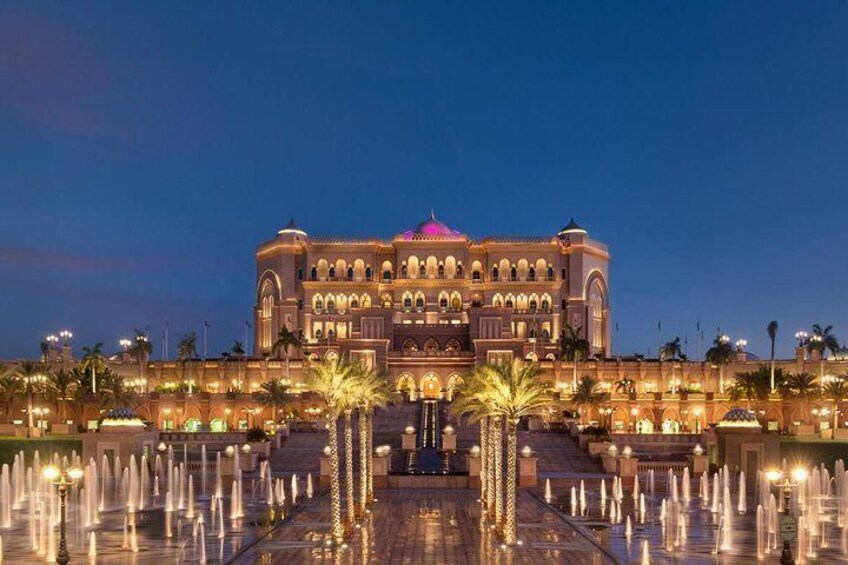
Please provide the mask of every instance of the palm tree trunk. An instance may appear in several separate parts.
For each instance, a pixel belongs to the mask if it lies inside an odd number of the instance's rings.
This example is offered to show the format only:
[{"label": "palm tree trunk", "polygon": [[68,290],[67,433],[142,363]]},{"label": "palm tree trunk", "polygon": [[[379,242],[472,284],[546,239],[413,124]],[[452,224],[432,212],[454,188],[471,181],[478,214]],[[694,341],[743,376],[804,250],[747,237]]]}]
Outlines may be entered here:
[{"label": "palm tree trunk", "polygon": [[517,428],[514,422],[507,422],[507,455],[506,500],[504,532],[504,541],[506,545],[511,546],[516,544],[516,492],[517,460]]},{"label": "palm tree trunk", "polygon": [[480,430],[481,438],[480,442],[481,448],[481,466],[480,470],[481,486],[481,499],[484,505],[484,512],[489,509],[486,506],[488,501],[487,497],[488,489],[488,463],[487,459],[489,454],[488,447],[488,417],[482,417],[480,424]]},{"label": "palm tree trunk", "polygon": [[27,438],[31,437],[32,432],[34,424],[33,419],[33,394],[30,390],[27,395],[27,415],[28,421]]},{"label": "palm tree trunk", "polygon": [[286,346],[285,350],[286,370],[286,374],[287,382],[289,383],[291,382],[290,363],[290,354],[289,356],[288,346]]},{"label": "palm tree trunk", "polygon": [[339,462],[337,419],[333,419],[330,423],[329,430],[329,442],[330,446],[331,472],[330,480],[331,488],[331,514],[332,536],[337,545],[342,544],[344,539],[344,530],[342,525],[341,514]]},{"label": "palm tree trunk", "polygon": [[572,392],[573,394],[576,390],[577,386],[577,372],[578,374],[577,365],[577,359],[576,354],[572,362],[573,366],[572,377]]},{"label": "palm tree trunk", "polygon": [[491,520],[494,516],[495,504],[495,475],[494,452],[495,418],[491,416],[488,420],[489,431],[487,435],[487,483],[488,481],[486,504],[488,515]]},{"label": "palm tree trunk", "polygon": [[719,389],[720,394],[724,394],[724,365],[720,363],[719,367],[720,375]]},{"label": "palm tree trunk", "polygon": [[495,491],[495,519],[496,527],[500,528],[502,526],[503,514],[503,452],[502,427],[502,423],[499,417],[495,417],[494,440],[494,467]]},{"label": "palm tree trunk", "polygon": [[366,413],[368,425],[368,483],[367,504],[370,505],[374,503],[374,478],[373,455],[374,451],[373,442],[373,415],[370,411]]},{"label": "palm tree trunk", "polygon": [[345,427],[344,431],[345,439],[346,490],[347,524],[347,528],[352,528],[355,521],[355,495],[353,465],[353,440],[351,416],[352,410],[346,410],[344,419]]},{"label": "palm tree trunk", "polygon": [[771,393],[775,393],[775,342],[774,338],[771,339],[770,368],[770,389]]},{"label": "palm tree trunk", "polygon": [[358,418],[359,428],[359,445],[360,451],[359,474],[360,487],[359,502],[359,514],[364,516],[365,512],[366,503],[368,499],[368,457],[369,453],[368,446],[368,432],[366,410],[360,406]]}]

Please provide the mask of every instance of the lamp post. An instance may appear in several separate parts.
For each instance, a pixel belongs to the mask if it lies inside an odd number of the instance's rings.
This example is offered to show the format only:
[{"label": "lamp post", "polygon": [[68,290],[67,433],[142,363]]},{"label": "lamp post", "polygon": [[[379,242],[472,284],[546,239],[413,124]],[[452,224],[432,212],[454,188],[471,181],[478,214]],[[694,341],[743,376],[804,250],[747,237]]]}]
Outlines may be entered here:
[{"label": "lamp post", "polygon": [[73,333],[67,330],[63,330],[59,332],[59,337],[61,337],[63,341],[63,345],[69,345],[70,341],[73,337]]},{"label": "lamp post", "polygon": [[66,534],[66,502],[67,488],[72,485],[83,476],[84,473],[82,469],[76,466],[63,470],[54,465],[48,465],[43,469],[42,474],[45,479],[58,486],[58,491],[60,499],[60,539],[59,548],[56,559],[56,563],[60,565],[66,565],[70,562],[70,558],[67,547]]},{"label": "lamp post", "polygon": [[808,472],[802,468],[798,468],[792,472],[791,477],[794,483],[790,482],[790,477],[784,475],[782,471],[775,469],[770,470],[765,474],[770,483],[782,489],[784,504],[784,516],[780,522],[780,531],[783,542],[783,547],[779,563],[782,565],[794,565],[795,561],[791,549],[790,542],[794,540],[797,534],[797,522],[795,517],[791,515],[790,510],[792,487],[798,485],[807,479]]}]

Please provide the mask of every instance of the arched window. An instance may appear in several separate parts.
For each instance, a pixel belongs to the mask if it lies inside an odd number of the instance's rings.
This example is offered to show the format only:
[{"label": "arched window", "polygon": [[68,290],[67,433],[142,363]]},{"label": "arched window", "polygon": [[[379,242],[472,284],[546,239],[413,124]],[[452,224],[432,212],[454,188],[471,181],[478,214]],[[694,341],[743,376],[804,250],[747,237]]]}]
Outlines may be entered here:
[{"label": "arched window", "polygon": [[510,270],[510,280],[513,281],[517,281],[517,270],[515,266],[512,266]]},{"label": "arched window", "polygon": [[414,352],[419,350],[418,343],[412,338],[407,338],[403,343],[402,348],[404,352]]},{"label": "arched window", "polygon": [[531,298],[529,302],[529,310],[534,313],[537,309],[537,302],[535,298]]},{"label": "arched window", "polygon": [[442,279],[446,278],[445,277],[445,269],[444,265],[440,264],[439,263],[437,270],[437,278]]},{"label": "arched window", "polygon": [[411,295],[405,295],[403,298],[403,305],[404,309],[411,309],[412,305],[412,299]]},{"label": "arched window", "polygon": [[505,307],[508,308],[513,308],[514,306],[514,302],[512,297],[508,297],[505,302]]},{"label": "arched window", "polygon": [[562,268],[561,275],[562,280],[566,280],[567,278],[567,273],[566,268]]},{"label": "arched window", "polygon": [[541,307],[543,311],[547,312],[550,308],[550,304],[547,298],[543,298],[541,303]]},{"label": "arched window", "polygon": [[303,280],[303,270],[302,268],[298,268],[297,271],[297,280]]},{"label": "arched window", "polygon": [[318,340],[319,339],[323,337],[323,333],[321,329],[320,328],[315,330],[315,336]]},{"label": "arched window", "polygon": [[441,295],[439,299],[439,305],[440,309],[447,309],[448,305],[448,299],[447,295]]},{"label": "arched window", "polygon": [[464,274],[463,267],[461,263],[459,263],[456,268],[456,278],[463,278]]},{"label": "arched window", "polygon": [[536,279],[536,273],[535,268],[531,266],[528,270],[528,281],[535,281]]},{"label": "arched window", "polygon": [[424,264],[422,263],[419,267],[419,278],[426,278],[426,268]]},{"label": "arched window", "polygon": [[329,339],[333,339],[334,335],[334,333],[333,329],[328,329],[327,332],[327,338]]},{"label": "arched window", "polygon": [[349,304],[351,308],[358,308],[359,306],[359,302],[358,298],[354,297],[350,299]]},{"label": "arched window", "polygon": [[401,267],[401,278],[405,278],[404,279],[408,277],[408,269],[406,264],[404,262]]},{"label": "arched window", "polygon": [[451,309],[455,311],[460,311],[462,308],[462,301],[461,296],[457,293],[453,293],[451,297]]},{"label": "arched window", "polygon": [[365,279],[368,281],[370,281],[372,277],[372,270],[370,266],[368,267],[366,267],[365,274]]},{"label": "arched window", "polygon": [[335,303],[333,299],[332,298],[328,298],[327,303],[327,310],[332,313],[335,309]]},{"label": "arched window", "polygon": [[317,268],[313,266],[311,269],[310,274],[310,280],[312,281],[316,281],[318,277],[318,273]]},{"label": "arched window", "polygon": [[330,267],[329,268],[328,275],[331,280],[334,279],[335,279],[336,273],[335,268],[336,267],[332,266]]},{"label": "arched window", "polygon": [[302,298],[299,298],[297,303],[298,305],[298,310],[303,310],[303,307],[304,303]]},{"label": "arched window", "polygon": [[549,332],[547,329],[543,329],[541,333],[541,337],[542,339],[547,341],[550,337]]},{"label": "arched window", "polygon": [[391,271],[387,270],[384,270],[382,274],[382,277],[384,281],[388,281],[391,280]]},{"label": "arched window", "polygon": [[550,282],[554,280],[554,270],[552,266],[549,266],[547,270],[547,278]]},{"label": "arched window", "polygon": [[420,295],[416,297],[415,301],[415,305],[416,309],[423,310],[423,309],[425,305],[425,301],[423,296]]},{"label": "arched window", "polygon": [[492,304],[494,308],[499,308],[503,307],[503,300],[501,295],[500,294],[496,294],[493,298]]},{"label": "arched window", "polygon": [[387,308],[392,308],[393,304],[393,300],[391,295],[387,293],[385,293],[381,298],[381,303],[382,307]]},{"label": "arched window", "polygon": [[497,266],[496,266],[492,268],[492,280],[494,281],[498,281],[499,279],[499,270]]},{"label": "arched window", "polygon": [[354,276],[354,270],[352,266],[349,266],[347,270],[347,280],[353,280]]},{"label": "arched window", "polygon": [[366,294],[363,294],[361,300],[361,304],[363,308],[367,308],[371,307],[371,300],[370,295]]},{"label": "arched window", "polygon": [[596,279],[591,286],[589,296],[590,309],[592,318],[592,329],[591,338],[592,346],[596,348],[603,349],[605,345],[604,340],[604,292],[600,282]]},{"label": "arched window", "polygon": [[452,337],[447,340],[445,347],[445,351],[452,353],[457,352],[461,350],[461,346],[458,340]]},{"label": "arched window", "polygon": [[474,270],[472,273],[472,280],[475,281],[480,281],[481,279],[481,274],[479,270]]},{"label": "arched window", "polygon": [[313,301],[313,306],[315,310],[319,310],[319,311],[323,309],[323,300],[321,296],[320,295],[316,295]]},{"label": "arched window", "polygon": [[441,349],[437,340],[431,337],[427,339],[424,345],[424,351],[427,353],[432,353],[437,352]]}]

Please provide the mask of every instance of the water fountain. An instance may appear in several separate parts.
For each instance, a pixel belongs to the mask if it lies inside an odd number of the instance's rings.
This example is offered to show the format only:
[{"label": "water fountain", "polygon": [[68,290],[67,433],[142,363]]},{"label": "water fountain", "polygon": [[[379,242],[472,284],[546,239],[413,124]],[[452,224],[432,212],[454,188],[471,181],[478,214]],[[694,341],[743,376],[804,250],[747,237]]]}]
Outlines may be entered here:
[{"label": "water fountain", "polygon": [[292,474],[291,487],[292,505],[297,505],[298,487],[298,482],[296,474]]},{"label": "water fountain", "polygon": [[738,499],[737,510],[740,515],[743,515],[747,513],[747,506],[746,487],[745,474],[743,470],[739,475],[738,494]]},{"label": "water fountain", "polygon": [[[312,499],[314,494],[313,485],[312,475],[310,472],[307,476],[307,484],[306,493],[307,499]],[[547,479],[546,493],[548,493],[550,486],[549,479]]]},{"label": "water fountain", "polygon": [[[549,504],[552,502],[553,498],[551,487],[550,479],[546,477],[545,482],[545,489],[544,493],[545,501]],[[310,499],[312,496],[310,492],[311,484],[311,473],[307,480],[307,495]]]}]

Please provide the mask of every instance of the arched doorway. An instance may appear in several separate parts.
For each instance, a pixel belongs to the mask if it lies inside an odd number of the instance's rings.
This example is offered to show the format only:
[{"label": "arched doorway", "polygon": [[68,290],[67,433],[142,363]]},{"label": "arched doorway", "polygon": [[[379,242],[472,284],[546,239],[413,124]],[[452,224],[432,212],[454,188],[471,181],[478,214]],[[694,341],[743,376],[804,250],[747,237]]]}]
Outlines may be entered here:
[{"label": "arched doorway", "polygon": [[410,401],[414,401],[416,398],[416,386],[413,378],[410,374],[406,373],[399,377],[396,383],[396,391],[404,395]]},{"label": "arched doorway", "polygon": [[452,401],[455,394],[458,388],[462,386],[464,382],[463,378],[458,374],[453,374],[447,379],[446,390],[446,396],[448,401]]},{"label": "arched doorway", "polygon": [[442,395],[442,389],[441,382],[438,376],[433,373],[429,373],[422,378],[420,388],[422,398],[431,399],[440,399]]}]

